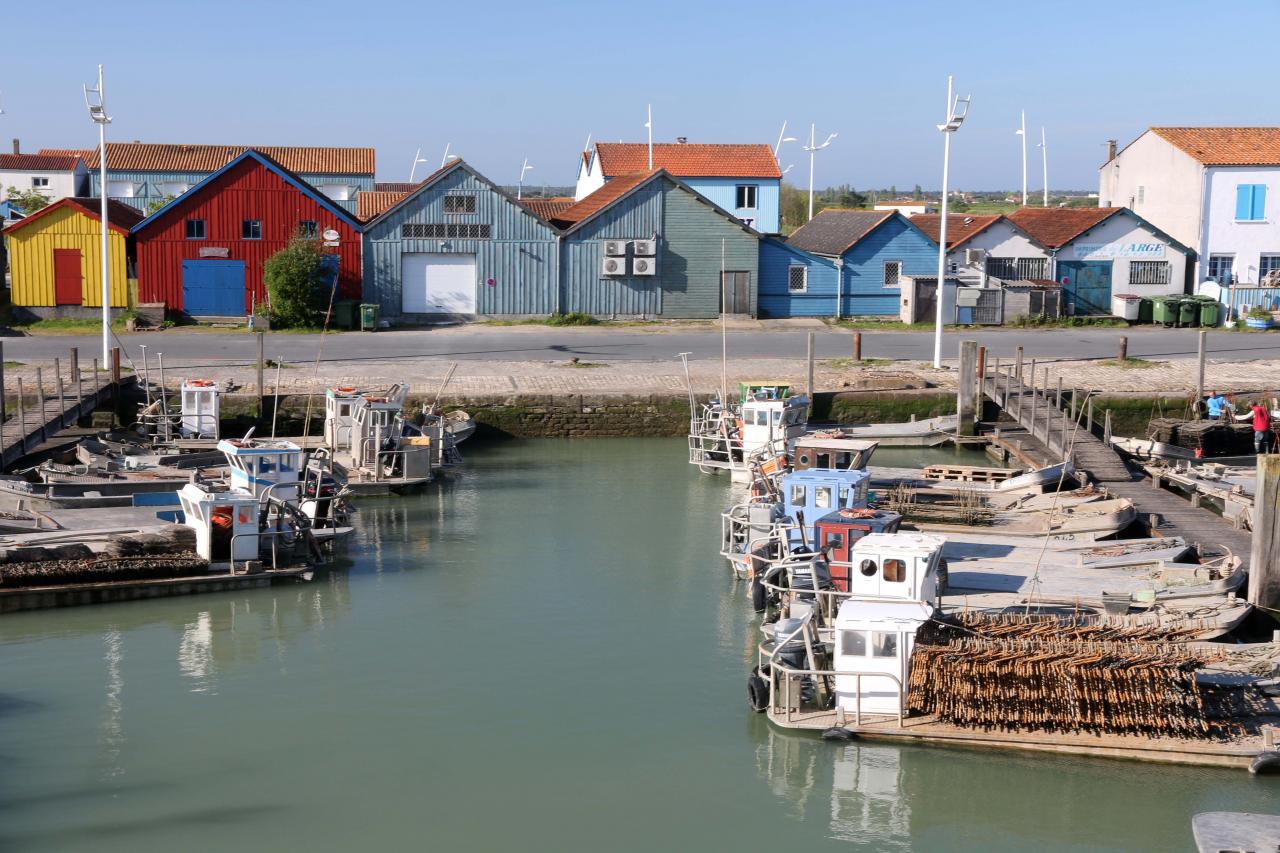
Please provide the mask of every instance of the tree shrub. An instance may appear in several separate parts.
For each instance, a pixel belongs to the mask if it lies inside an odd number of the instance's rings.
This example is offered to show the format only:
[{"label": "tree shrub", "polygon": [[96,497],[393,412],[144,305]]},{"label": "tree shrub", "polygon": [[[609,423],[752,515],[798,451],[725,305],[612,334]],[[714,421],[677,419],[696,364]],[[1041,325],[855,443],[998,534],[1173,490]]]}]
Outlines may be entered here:
[{"label": "tree shrub", "polygon": [[326,296],[321,287],[324,276],[322,266],[323,253],[318,240],[295,237],[288,246],[270,257],[264,266],[264,278],[269,300],[272,327],[291,327],[315,325],[319,314],[326,306]]}]

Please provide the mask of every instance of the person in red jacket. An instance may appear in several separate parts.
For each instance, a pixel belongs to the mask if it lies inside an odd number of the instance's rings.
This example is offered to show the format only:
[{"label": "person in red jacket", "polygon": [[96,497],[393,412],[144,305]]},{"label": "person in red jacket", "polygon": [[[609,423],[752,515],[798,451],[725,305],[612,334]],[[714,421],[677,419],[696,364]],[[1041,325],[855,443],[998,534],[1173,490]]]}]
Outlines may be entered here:
[{"label": "person in red jacket", "polygon": [[1236,417],[1238,421],[1251,421],[1254,432],[1255,453],[1262,454],[1268,452],[1270,448],[1271,432],[1271,416],[1265,405],[1256,401],[1250,407],[1250,413]]}]

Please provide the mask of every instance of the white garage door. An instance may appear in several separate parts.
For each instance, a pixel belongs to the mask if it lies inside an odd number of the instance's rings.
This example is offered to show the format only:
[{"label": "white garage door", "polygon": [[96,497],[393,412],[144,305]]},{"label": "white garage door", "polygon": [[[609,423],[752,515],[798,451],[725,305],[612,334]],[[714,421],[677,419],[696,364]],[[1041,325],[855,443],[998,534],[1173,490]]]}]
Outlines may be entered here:
[{"label": "white garage door", "polygon": [[476,257],[470,254],[406,253],[402,255],[402,310],[406,313],[429,313],[474,314],[476,306]]}]

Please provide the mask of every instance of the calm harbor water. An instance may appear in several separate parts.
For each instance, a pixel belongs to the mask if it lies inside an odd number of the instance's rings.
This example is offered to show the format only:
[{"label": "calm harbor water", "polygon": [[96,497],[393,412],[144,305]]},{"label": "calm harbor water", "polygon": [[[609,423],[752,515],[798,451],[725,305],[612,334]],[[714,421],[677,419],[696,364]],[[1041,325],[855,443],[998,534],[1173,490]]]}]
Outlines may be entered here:
[{"label": "calm harbor water", "polygon": [[[745,704],[744,676],[758,635],[744,591],[715,556],[719,512],[729,500],[727,480],[700,476],[684,463],[682,442],[658,440],[543,441],[473,448],[460,480],[417,496],[362,501],[346,570],[308,584],[242,593],[8,615],[0,623],[0,850],[231,850],[778,850],[1191,851],[1189,817],[1201,809],[1276,811],[1280,785],[1248,774],[931,748],[833,744],[773,730]],[[875,462],[902,465],[957,458],[949,451],[879,452]]]}]

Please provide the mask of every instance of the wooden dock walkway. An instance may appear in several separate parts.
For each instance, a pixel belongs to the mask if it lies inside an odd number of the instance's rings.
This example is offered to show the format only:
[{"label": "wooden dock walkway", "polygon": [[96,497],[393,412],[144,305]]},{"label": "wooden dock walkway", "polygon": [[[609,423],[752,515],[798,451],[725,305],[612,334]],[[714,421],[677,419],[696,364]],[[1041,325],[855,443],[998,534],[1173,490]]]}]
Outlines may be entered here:
[{"label": "wooden dock walkway", "polygon": [[[3,367],[0,367],[0,399],[4,400],[7,417],[0,428],[0,467],[6,470],[60,430],[74,425],[117,394],[123,384],[135,382],[133,375],[121,380],[117,361],[114,371],[104,372],[97,370],[98,360],[94,358],[92,371],[82,371],[77,351],[73,349],[65,370],[61,359],[54,359],[48,374],[43,365],[36,368],[36,380],[33,387],[20,378],[6,384]],[[11,396],[16,398],[16,405],[8,403]]]},{"label": "wooden dock walkway", "polygon": [[1021,364],[1013,370],[1002,369],[998,362],[983,367],[980,379],[980,392],[998,405],[1033,437],[1063,460],[1070,458],[1076,467],[1085,471],[1099,483],[1128,482],[1134,474],[1105,438],[1096,434],[1088,394],[1082,395],[1073,389],[1037,387],[1034,381],[1035,361],[1031,364],[1033,381],[1028,385],[1022,378]]}]

